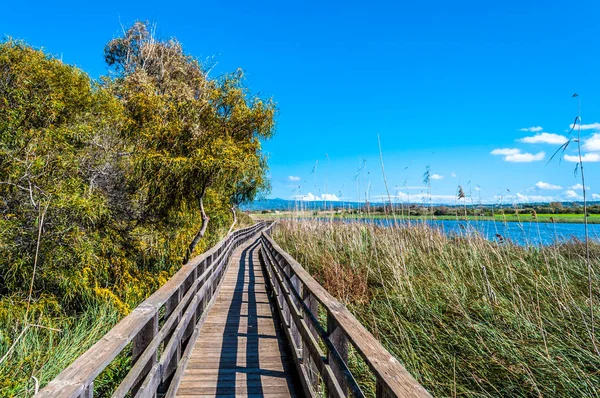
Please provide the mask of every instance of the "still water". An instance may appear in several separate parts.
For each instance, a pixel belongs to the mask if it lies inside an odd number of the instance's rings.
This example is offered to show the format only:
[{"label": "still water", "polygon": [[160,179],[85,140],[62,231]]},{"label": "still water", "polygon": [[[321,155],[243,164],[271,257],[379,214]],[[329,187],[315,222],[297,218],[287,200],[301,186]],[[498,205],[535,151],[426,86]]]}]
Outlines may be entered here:
[{"label": "still water", "polygon": [[[546,245],[575,238],[581,240],[585,238],[584,223],[538,223],[528,222],[524,223],[510,222],[448,220],[435,220],[433,221],[410,221],[412,222],[426,223],[440,229],[445,233],[455,235],[480,234],[488,239],[497,241],[501,239],[508,240],[521,245]],[[381,219],[339,219],[340,222],[361,222],[387,226],[393,224],[395,220]],[[600,224],[588,224],[589,237],[600,242]],[[401,223],[406,223],[406,221],[397,221]]]}]

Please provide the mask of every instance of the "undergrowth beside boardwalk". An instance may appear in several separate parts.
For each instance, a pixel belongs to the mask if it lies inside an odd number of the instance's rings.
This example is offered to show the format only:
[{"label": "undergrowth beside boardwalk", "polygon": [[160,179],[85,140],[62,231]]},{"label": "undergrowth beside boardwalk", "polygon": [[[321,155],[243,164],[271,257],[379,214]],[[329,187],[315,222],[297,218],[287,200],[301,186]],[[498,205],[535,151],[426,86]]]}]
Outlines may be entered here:
[{"label": "undergrowth beside boardwalk", "polygon": [[[350,310],[417,379],[435,396],[488,397],[492,396],[531,397],[543,396],[600,397],[600,356],[595,354],[592,337],[584,243],[575,241],[544,247],[525,247],[497,244],[476,236],[450,237],[421,224],[408,227],[379,227],[373,224],[312,221],[281,221],[273,233],[275,240],[304,266],[327,290],[346,304]],[[600,257],[600,245],[592,244],[591,259],[597,274]],[[372,392],[372,381],[361,374],[363,387]],[[598,303],[600,293],[596,282],[593,287],[593,302]],[[600,319],[600,311],[596,305],[594,319]]]}]

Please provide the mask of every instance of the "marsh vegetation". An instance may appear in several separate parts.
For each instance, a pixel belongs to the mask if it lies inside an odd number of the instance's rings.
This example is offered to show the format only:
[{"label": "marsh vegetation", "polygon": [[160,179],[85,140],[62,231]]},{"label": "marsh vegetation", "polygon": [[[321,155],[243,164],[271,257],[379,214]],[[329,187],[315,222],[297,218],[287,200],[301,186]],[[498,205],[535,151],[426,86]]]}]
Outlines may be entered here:
[{"label": "marsh vegetation", "polygon": [[[435,396],[491,397],[496,396],[549,396],[600,397],[600,357],[596,353],[591,321],[600,317],[600,309],[593,306],[594,318],[590,312],[585,243],[576,241],[547,246],[521,246],[495,243],[480,237],[450,237],[425,225],[388,227],[359,223],[337,223],[315,220],[289,221],[279,223],[273,235],[277,242],[303,265],[330,292],[346,304],[351,311],[418,380]],[[597,265],[600,260],[600,245],[590,242],[590,261]],[[364,376],[360,381],[367,390],[372,390],[372,381]],[[599,286],[594,285],[592,291],[594,303],[600,299]]]}]

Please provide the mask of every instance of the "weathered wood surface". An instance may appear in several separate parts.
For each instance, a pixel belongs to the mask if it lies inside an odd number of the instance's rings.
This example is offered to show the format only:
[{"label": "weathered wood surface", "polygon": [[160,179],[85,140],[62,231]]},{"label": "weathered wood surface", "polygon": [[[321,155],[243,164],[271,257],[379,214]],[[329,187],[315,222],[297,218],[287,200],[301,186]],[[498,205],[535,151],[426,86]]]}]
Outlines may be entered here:
[{"label": "weathered wood surface", "polygon": [[177,396],[182,398],[197,397],[289,397],[301,395],[301,390],[294,385],[296,369],[286,349],[286,342],[270,303],[262,268],[258,257],[259,245],[257,240],[243,245],[233,253],[218,296],[206,319],[193,348],[177,390]]}]

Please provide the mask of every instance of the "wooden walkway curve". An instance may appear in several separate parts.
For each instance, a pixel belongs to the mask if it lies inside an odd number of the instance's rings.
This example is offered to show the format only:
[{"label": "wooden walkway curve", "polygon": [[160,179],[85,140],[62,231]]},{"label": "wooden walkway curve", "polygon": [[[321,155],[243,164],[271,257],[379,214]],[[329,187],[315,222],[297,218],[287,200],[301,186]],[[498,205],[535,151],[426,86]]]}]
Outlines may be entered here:
[{"label": "wooden walkway curve", "polygon": [[206,319],[185,368],[183,378],[177,392],[177,397],[285,397],[298,396],[296,384],[297,375],[276,315],[268,296],[267,286],[259,258],[259,240],[254,240],[238,248],[232,255],[217,298]]}]

